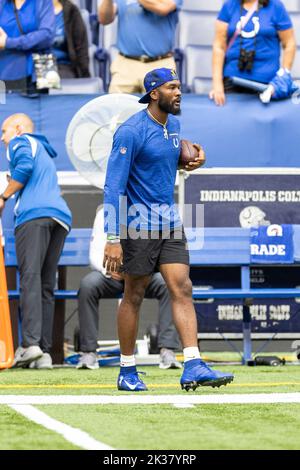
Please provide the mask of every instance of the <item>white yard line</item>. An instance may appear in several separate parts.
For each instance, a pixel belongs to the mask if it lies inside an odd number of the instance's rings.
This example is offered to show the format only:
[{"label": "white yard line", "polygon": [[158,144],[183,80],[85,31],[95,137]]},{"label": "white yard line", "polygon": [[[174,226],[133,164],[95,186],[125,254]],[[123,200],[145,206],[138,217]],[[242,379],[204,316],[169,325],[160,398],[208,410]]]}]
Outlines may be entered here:
[{"label": "white yard line", "polygon": [[101,442],[96,440],[85,432],[65,424],[51,417],[30,405],[26,404],[9,404],[10,408],[11,408],[28,419],[44,427],[61,435],[64,439],[77,446],[86,450],[110,450],[112,448]]},{"label": "white yard line", "polygon": [[194,404],[184,403],[173,403],[173,406],[176,408],[184,409],[187,408],[194,408],[195,406]]},{"label": "white yard line", "polygon": [[111,395],[40,395],[36,396],[24,395],[0,395],[0,404],[15,405],[19,404],[26,405],[47,405],[70,404],[94,405],[101,404],[123,404],[127,405],[144,404],[148,405],[163,404],[192,404],[196,405],[201,404],[251,404],[300,403],[300,393],[289,393],[235,394],[216,394],[208,395],[192,394],[188,392],[184,392],[180,395],[144,395],[140,392],[135,394],[109,396]]}]

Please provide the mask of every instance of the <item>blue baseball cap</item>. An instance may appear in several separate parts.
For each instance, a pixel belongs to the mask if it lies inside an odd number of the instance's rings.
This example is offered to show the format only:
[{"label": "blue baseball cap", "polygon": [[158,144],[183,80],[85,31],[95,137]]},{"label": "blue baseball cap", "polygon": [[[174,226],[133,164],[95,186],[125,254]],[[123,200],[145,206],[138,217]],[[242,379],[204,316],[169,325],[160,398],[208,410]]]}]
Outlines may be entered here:
[{"label": "blue baseball cap", "polygon": [[144,86],[147,93],[138,101],[141,103],[150,103],[150,93],[155,89],[159,87],[165,83],[175,80],[179,80],[176,70],[172,69],[164,68],[160,68],[151,71],[146,74],[144,80]]}]

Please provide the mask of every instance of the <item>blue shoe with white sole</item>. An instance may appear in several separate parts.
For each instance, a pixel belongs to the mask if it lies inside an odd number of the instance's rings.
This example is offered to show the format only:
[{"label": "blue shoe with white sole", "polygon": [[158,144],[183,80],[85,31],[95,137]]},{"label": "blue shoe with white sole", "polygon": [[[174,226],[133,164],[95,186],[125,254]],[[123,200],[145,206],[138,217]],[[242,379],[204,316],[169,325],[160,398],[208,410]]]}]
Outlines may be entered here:
[{"label": "blue shoe with white sole", "polygon": [[184,370],[180,380],[181,388],[187,391],[191,389],[194,391],[198,386],[204,386],[219,387],[227,384],[233,381],[234,375],[230,373],[224,373],[216,370],[212,370],[205,362],[200,359],[192,359],[194,360],[187,361],[184,365]]},{"label": "blue shoe with white sole", "polygon": [[137,371],[135,365],[130,367],[121,367],[117,382],[118,390],[126,391],[131,392],[146,391],[148,390],[146,386],[142,380],[138,376],[141,372]]}]

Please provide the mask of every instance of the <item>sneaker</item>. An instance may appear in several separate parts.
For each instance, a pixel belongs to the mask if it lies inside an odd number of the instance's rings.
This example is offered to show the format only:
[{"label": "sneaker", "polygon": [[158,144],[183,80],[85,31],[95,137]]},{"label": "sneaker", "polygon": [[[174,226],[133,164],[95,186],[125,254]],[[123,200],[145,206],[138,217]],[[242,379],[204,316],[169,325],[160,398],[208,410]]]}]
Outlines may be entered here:
[{"label": "sneaker", "polygon": [[136,370],[136,366],[132,366],[130,367],[121,367],[117,382],[118,390],[128,391],[131,392],[146,391],[148,390],[146,386],[143,382],[139,377],[138,374],[141,373]]},{"label": "sneaker", "polygon": [[43,355],[38,359],[30,363],[29,366],[30,369],[53,369],[52,360],[52,359],[49,353],[43,353]]},{"label": "sneaker", "polygon": [[76,367],[76,369],[88,369],[92,370],[97,369],[99,368],[99,364],[98,362],[96,353],[92,352],[86,352],[82,354]]},{"label": "sneaker", "polygon": [[12,367],[23,367],[36,360],[43,356],[43,352],[40,348],[39,346],[30,346],[26,348],[19,346],[16,351]]},{"label": "sneaker", "polygon": [[194,359],[189,361],[184,364],[184,370],[180,381],[182,389],[189,391],[191,388],[193,391],[199,386],[204,386],[219,387],[228,383],[232,382],[234,378],[233,374],[229,373],[223,373],[219,371],[211,369],[205,362],[200,359]]},{"label": "sneaker", "polygon": [[162,369],[181,369],[182,367],[181,363],[177,361],[175,355],[174,351],[166,348],[162,348],[160,351],[160,361],[159,368]]}]

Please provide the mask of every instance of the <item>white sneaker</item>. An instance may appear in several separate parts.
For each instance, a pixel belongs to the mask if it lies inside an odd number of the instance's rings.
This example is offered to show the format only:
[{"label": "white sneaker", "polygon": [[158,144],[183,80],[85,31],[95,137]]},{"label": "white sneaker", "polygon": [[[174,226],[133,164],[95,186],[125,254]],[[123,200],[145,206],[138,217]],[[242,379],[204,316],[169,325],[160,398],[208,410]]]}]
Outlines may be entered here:
[{"label": "white sneaker", "polygon": [[30,346],[26,348],[19,346],[16,351],[12,367],[23,367],[38,359],[43,356],[43,353],[39,346]]},{"label": "white sneaker", "polygon": [[41,370],[42,369],[53,369],[52,360],[52,359],[49,353],[43,353],[43,355],[38,359],[30,363],[29,366],[30,369],[37,369]]},{"label": "white sneaker", "polygon": [[177,361],[175,355],[174,351],[166,348],[162,348],[160,351],[160,361],[159,368],[162,369],[181,369],[182,367],[181,363]]},{"label": "white sneaker", "polygon": [[78,369],[87,369],[94,370],[99,368],[99,364],[98,362],[96,353],[92,352],[87,352],[82,354],[76,367]]}]

